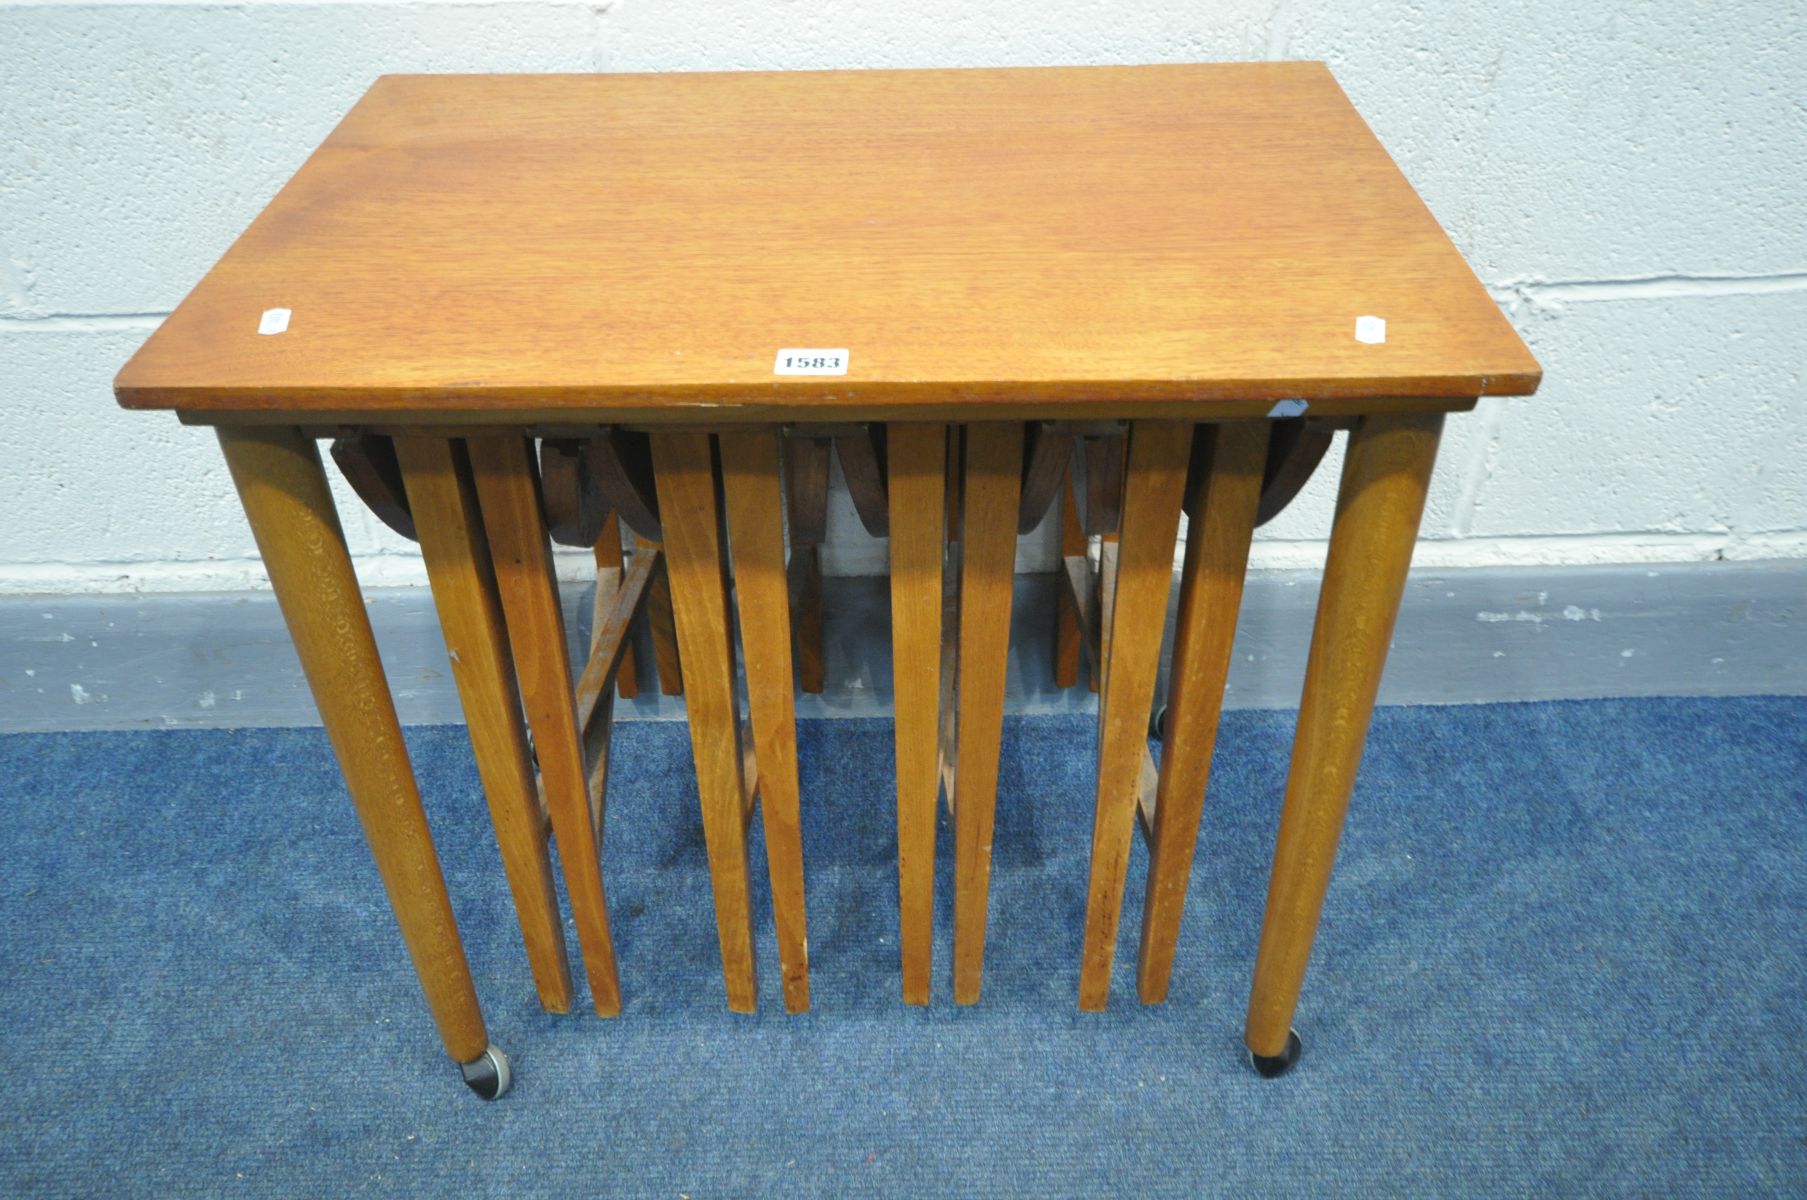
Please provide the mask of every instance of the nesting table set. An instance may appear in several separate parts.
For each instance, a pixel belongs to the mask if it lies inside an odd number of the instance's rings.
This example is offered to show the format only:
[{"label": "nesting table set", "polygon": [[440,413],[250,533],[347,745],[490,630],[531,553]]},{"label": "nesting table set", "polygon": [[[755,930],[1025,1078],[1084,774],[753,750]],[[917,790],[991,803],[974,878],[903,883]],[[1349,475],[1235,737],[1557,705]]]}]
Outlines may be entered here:
[{"label": "nesting table set", "polygon": [[[1071,683],[1084,650],[1101,691],[1095,815],[1078,1003],[1105,1007],[1134,829],[1148,836],[1150,873],[1136,977],[1143,1002],[1165,996],[1199,826],[1253,526],[1308,473],[1333,428],[1349,436],[1244,1033],[1257,1070],[1277,1075],[1298,1057],[1292,1022],[1406,575],[1445,414],[1537,387],[1539,367],[1322,64],[1278,63],[1098,68],[568,76],[421,76],[381,78],[118,376],[124,407],[168,410],[215,429],[447,1051],[486,1099],[507,1089],[507,1059],[490,1044],[316,441],[330,437],[360,494],[420,543],[541,1004],[565,1012],[575,996],[548,848],[555,837],[594,1009],[620,1011],[601,854],[613,695],[632,688],[631,627],[652,620],[662,682],[685,695],[729,1007],[756,1003],[747,823],[763,820],[786,1008],[810,1004],[794,690],[820,686],[818,555],[828,447],[837,448],[868,525],[889,538],[902,997],[929,1002],[937,805],[946,797],[954,826],[954,1001],[979,1001],[1017,533],[1047,513],[1064,524],[1059,671]],[[588,660],[568,659],[552,539],[594,547],[598,581]],[[1148,748],[1182,510],[1188,515],[1159,767]],[[1101,573],[1088,568],[1087,535],[1101,536]]]}]

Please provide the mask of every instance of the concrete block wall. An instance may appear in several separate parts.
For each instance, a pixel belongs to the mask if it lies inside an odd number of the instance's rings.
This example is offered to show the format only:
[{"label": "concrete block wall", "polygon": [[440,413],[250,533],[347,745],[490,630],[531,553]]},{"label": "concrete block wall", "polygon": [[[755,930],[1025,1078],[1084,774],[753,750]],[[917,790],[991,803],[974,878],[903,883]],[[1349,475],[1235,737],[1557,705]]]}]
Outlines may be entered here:
[{"label": "concrete block wall", "polygon": [[[108,392],[113,373],[379,73],[405,71],[583,71],[1062,64],[1282,58],[1325,59],[1546,365],[1549,382],[1533,400],[1489,402],[1450,423],[1418,562],[1436,567],[1807,557],[1807,10],[1796,0],[1568,5],[1420,0],[1000,0],[843,0],[685,0],[141,3],[0,0],[0,594],[257,587],[262,575],[210,436],[166,417],[117,411]],[[1319,565],[1334,492],[1334,463],[1261,539],[1257,566]],[[346,523],[367,584],[420,580],[413,553],[346,499]],[[827,567],[844,574],[883,570],[884,546],[864,536],[843,496],[833,512]],[[1045,566],[1054,547],[1047,530],[1024,538],[1022,566]]]}]

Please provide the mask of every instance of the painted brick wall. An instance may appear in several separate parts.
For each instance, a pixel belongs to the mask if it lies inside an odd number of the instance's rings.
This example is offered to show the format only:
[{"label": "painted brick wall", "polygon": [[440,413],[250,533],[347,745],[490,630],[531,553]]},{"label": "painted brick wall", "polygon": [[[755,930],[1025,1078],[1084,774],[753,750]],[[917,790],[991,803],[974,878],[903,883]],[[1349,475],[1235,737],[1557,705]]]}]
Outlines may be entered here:
[{"label": "painted brick wall", "polygon": [[[111,375],[379,73],[401,71],[718,69],[1095,63],[1282,58],[1325,59],[1546,364],[1549,382],[1532,401],[1492,402],[1450,424],[1418,561],[1438,565],[1807,557],[1807,21],[1807,4],[1786,2],[1548,4],[1412,0],[1013,0],[987,4],[941,0],[618,0],[614,3],[507,2],[0,3],[0,580],[0,593],[254,586],[261,574],[210,437],[164,417],[122,414],[108,394]],[[1319,564],[1335,481],[1325,470],[1295,507],[1262,534],[1257,565]],[[420,579],[410,550],[347,502],[347,527],[367,583]],[[843,496],[834,510],[828,567],[846,574],[883,570],[884,546],[865,537]],[[1044,565],[1053,551],[1046,531],[1024,538],[1022,565]]]}]

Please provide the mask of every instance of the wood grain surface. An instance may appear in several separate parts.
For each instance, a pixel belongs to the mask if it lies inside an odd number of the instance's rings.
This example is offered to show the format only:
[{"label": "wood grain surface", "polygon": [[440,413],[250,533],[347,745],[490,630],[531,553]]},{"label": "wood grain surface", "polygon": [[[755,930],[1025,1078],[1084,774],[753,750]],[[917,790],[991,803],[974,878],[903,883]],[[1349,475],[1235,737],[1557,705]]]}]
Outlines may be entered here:
[{"label": "wood grain surface", "polygon": [[1099,726],[1099,761],[1079,997],[1082,1010],[1103,1011],[1108,999],[1117,931],[1147,744],[1147,732],[1157,681],[1175,544],[1192,438],[1191,428],[1179,423],[1136,423],[1129,434],[1122,527],[1115,581],[1105,593]]},{"label": "wood grain surface", "polygon": [[1137,963],[1137,988],[1142,1003],[1159,1003],[1166,998],[1188,888],[1231,659],[1270,440],[1270,422],[1241,422],[1202,428],[1195,434],[1192,459],[1200,469],[1185,539],[1185,555],[1171,659],[1161,763],[1149,836],[1148,875]]},{"label": "wood grain surface", "polygon": [[940,745],[943,639],[946,466],[947,430],[936,425],[900,425],[891,429],[887,444],[890,515],[889,552],[895,718],[902,994],[906,1003],[923,1006],[929,1002],[932,965],[937,791],[940,786]]},{"label": "wood grain surface", "polygon": [[756,1012],[757,997],[746,822],[749,785],[743,753],[727,576],[710,435],[693,432],[666,432],[651,439],[661,508],[690,518],[669,522],[665,547],[676,636],[686,679],[686,706],[714,898],[728,1006],[734,1012]]},{"label": "wood grain surface", "polygon": [[955,844],[954,947],[954,996],[956,1004],[976,1004],[980,997],[1005,693],[1024,432],[1018,424],[995,423],[971,426],[965,431],[960,525],[961,555],[957,625],[957,697],[953,799]]},{"label": "wood grain surface", "polygon": [[786,1010],[806,1012],[810,1005],[807,931],[797,739],[794,705],[789,584],[786,571],[781,440],[777,430],[745,430],[721,435],[718,441],[724,506],[726,510],[751,738],[756,770],[742,775],[757,778]]},{"label": "wood grain surface", "polygon": [[1352,432],[1346,456],[1308,660],[1245,1027],[1245,1044],[1256,1055],[1278,1056],[1287,1043],[1387,655],[1439,443],[1442,421],[1435,417],[1376,417],[1366,419]]},{"label": "wood grain surface", "polygon": [[[194,420],[240,421],[300,412],[513,422],[577,418],[697,421],[1074,416],[1220,418],[1253,414],[1267,398],[1305,397],[1317,412],[1467,406],[1476,396],[1533,391],[1540,368],[1322,63],[693,74],[388,76],[380,79],[117,377],[116,394],[127,408],[181,408]],[[775,376],[780,348],[846,348],[846,376]],[[1355,320],[1369,314],[1387,321],[1383,345],[1356,341]],[[259,335],[260,314],[278,306],[292,312],[285,333]]]},{"label": "wood grain surface", "polygon": [[442,438],[410,438],[397,441],[394,448],[420,535],[421,548],[476,762],[540,1001],[547,1012],[568,1013],[573,997],[563,922],[553,880],[547,823],[538,806],[532,754],[522,716],[516,673],[471,467],[462,443]]},{"label": "wood grain surface", "polygon": [[316,446],[293,429],[262,431],[220,430],[220,443],[303,668],[446,1051],[456,1062],[471,1062],[484,1052],[489,1038],[384,671]]},{"label": "wood grain surface", "polygon": [[621,1014],[620,988],[600,861],[600,832],[594,823],[574,701],[574,687],[550,546],[540,509],[532,442],[519,436],[470,440],[467,448],[526,718],[541,777],[594,1008],[598,1016],[611,1017]]}]

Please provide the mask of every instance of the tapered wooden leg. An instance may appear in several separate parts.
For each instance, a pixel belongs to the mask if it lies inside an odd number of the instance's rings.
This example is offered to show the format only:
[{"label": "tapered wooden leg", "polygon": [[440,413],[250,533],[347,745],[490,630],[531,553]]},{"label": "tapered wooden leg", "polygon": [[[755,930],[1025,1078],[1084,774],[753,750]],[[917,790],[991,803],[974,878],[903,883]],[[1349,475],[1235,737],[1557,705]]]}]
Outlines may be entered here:
[{"label": "tapered wooden leg", "polygon": [[473,1063],[485,1053],[489,1040],[394,708],[328,485],[313,441],[292,428],[221,428],[217,434],[251,527],[446,1051],[458,1063]]},{"label": "tapered wooden leg", "polygon": [[[1056,585],[1056,631],[1054,657],[1056,686],[1060,688],[1071,688],[1077,684],[1079,676],[1082,631],[1079,613],[1064,578],[1059,578]],[[1063,475],[1060,491],[1061,525],[1061,553],[1063,560],[1077,558],[1083,559],[1087,552],[1087,539],[1079,522],[1069,468]]]},{"label": "tapered wooden leg", "polygon": [[[612,513],[604,523],[603,532],[593,547],[598,572],[613,571],[618,579],[624,570],[623,540],[618,516]],[[616,680],[617,693],[624,699],[634,699],[638,694],[637,665],[631,631],[622,649]],[[593,651],[602,632],[605,616],[606,589],[599,586],[596,591],[592,622],[591,645]]]},{"label": "tapered wooden leg", "polygon": [[1285,1051],[1418,530],[1442,424],[1441,414],[1364,417],[1350,437],[1312,640],[1248,1012],[1245,1042],[1254,1055],[1271,1059]]},{"label": "tapered wooden leg", "polygon": [[775,431],[724,432],[719,437],[725,503],[758,782],[758,800],[763,822],[786,1009],[793,1013],[809,1009],[808,949],[793,686],[791,631],[785,551],[780,439]]},{"label": "tapered wooden leg", "polygon": [[1088,1011],[1103,1011],[1108,999],[1118,922],[1134,824],[1171,582],[1173,554],[1190,453],[1191,427],[1182,423],[1138,422],[1131,428],[1113,603],[1107,606],[1098,775],[1079,1004]]},{"label": "tapered wooden leg", "polygon": [[954,793],[955,859],[954,991],[956,1004],[975,1004],[980,997],[995,805],[1006,676],[1024,433],[1016,423],[984,423],[971,425],[966,432],[962,509],[962,554],[958,641],[957,758]]},{"label": "tapered wooden leg", "polygon": [[[653,646],[656,672],[661,693],[665,695],[681,695],[684,691],[684,681],[679,643],[676,631],[667,559],[667,564],[661,564],[649,584],[646,602],[646,619]],[[658,544],[642,537],[638,543],[652,549],[658,548]]]},{"label": "tapered wooden leg", "polygon": [[478,768],[542,1007],[553,1012],[569,1012],[572,989],[561,917],[554,888],[546,826],[539,809],[513,666],[474,484],[463,443],[435,437],[399,437],[395,447]]},{"label": "tapered wooden leg", "polygon": [[1212,759],[1262,483],[1269,428],[1266,422],[1245,422],[1202,428],[1198,435],[1209,439],[1209,459],[1188,529],[1168,694],[1164,742],[1150,843],[1148,882],[1138,959],[1138,992],[1143,1003],[1160,1003],[1167,992]]},{"label": "tapered wooden leg", "polygon": [[757,991],[750,914],[748,854],[743,813],[744,786],[732,637],[728,612],[726,567],[708,433],[665,431],[652,434],[651,447],[663,525],[677,643],[685,671],[685,692],[729,1007],[738,1012],[755,1012]]},{"label": "tapered wooden leg", "polygon": [[890,577],[894,682],[902,990],[905,1003],[921,1005],[930,1002],[940,715],[946,476],[946,428],[939,425],[892,424],[887,438]]},{"label": "tapered wooden leg", "polygon": [[600,831],[592,820],[561,607],[540,503],[531,441],[518,435],[473,438],[467,443],[507,628],[573,914],[595,1011],[604,1017],[620,1014],[620,992],[600,865]]}]

